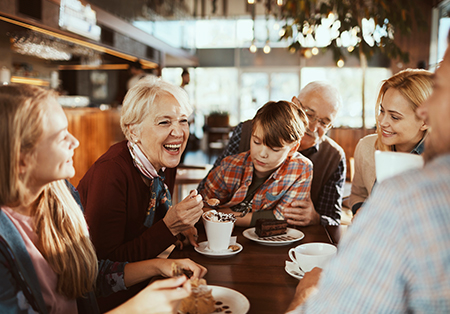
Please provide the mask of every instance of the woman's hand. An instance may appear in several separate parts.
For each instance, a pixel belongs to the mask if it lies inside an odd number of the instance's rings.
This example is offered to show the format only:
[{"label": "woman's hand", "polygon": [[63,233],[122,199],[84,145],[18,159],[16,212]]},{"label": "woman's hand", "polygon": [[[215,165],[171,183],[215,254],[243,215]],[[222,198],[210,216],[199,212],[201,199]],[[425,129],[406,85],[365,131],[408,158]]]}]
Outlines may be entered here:
[{"label": "woman's hand", "polygon": [[162,276],[171,277],[175,275],[172,273],[173,267],[172,269],[172,264],[175,263],[179,268],[192,271],[193,273],[192,277],[195,278],[201,278],[207,273],[207,269],[203,266],[198,264],[191,260],[186,258],[187,259],[164,259],[165,262],[160,265],[159,269]]},{"label": "woman's hand", "polygon": [[125,285],[128,287],[148,279],[155,276],[160,275],[168,277],[172,277],[172,264],[175,263],[184,269],[188,269],[192,271],[194,277],[199,278],[203,277],[207,272],[206,268],[196,263],[189,259],[182,259],[178,260],[170,259],[154,258],[152,259],[130,263],[126,264],[124,270],[124,277]]},{"label": "woman's hand", "polygon": [[198,238],[198,232],[196,228],[195,227],[191,227],[191,228],[184,231],[180,234],[182,235],[179,240],[176,241],[175,245],[181,250],[182,250],[184,246],[190,244],[195,247],[199,247],[197,242]]},{"label": "woman's hand", "polygon": [[186,198],[179,203],[171,207],[170,208],[163,219],[164,222],[173,235],[175,236],[184,231],[193,227],[200,218],[203,212],[203,205],[202,196],[197,194],[197,190],[193,190]]},{"label": "woman's hand", "polygon": [[189,296],[191,292],[191,286],[190,281],[184,276],[177,277],[154,282],[141,291],[134,297],[107,314],[132,313],[165,313],[176,314],[181,300]]}]

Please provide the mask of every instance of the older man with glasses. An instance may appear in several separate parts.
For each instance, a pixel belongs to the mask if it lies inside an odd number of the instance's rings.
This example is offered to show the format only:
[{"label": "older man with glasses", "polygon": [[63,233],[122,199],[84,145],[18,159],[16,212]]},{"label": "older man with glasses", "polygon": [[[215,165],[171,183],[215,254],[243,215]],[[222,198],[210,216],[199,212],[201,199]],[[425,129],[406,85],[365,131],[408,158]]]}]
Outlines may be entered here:
[{"label": "older man with glasses", "polygon": [[[325,134],[332,126],[342,102],[340,94],[336,88],[328,83],[318,81],[310,83],[303,88],[298,96],[292,98],[292,102],[304,110],[309,120],[309,126],[302,140],[298,151],[311,160],[314,167],[310,201],[294,201],[291,206],[284,209],[283,214],[291,225],[305,226],[314,224],[335,225],[340,225],[343,190],[346,174],[346,163],[344,150]],[[237,125],[226,149],[216,161],[213,168],[219,165],[225,157],[249,150],[250,144],[252,119]],[[257,212],[263,218],[269,218],[270,212]],[[199,189],[203,186],[204,180],[199,184]]]}]

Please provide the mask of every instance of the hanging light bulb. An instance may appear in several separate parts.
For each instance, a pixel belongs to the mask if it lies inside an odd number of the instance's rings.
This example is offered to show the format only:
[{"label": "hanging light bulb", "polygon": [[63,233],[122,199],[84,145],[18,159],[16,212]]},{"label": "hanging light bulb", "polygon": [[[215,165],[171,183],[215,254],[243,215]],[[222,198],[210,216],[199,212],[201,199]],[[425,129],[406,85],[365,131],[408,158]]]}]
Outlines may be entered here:
[{"label": "hanging light bulb", "polygon": [[283,4],[283,0],[277,0],[277,4],[278,6],[282,6]]},{"label": "hanging light bulb", "polygon": [[255,2],[255,0],[248,0],[248,4],[254,4]]},{"label": "hanging light bulb", "polygon": [[267,40],[265,45],[263,49],[263,51],[265,54],[269,54],[271,50],[271,48],[269,44],[269,41]]},{"label": "hanging light bulb", "polygon": [[312,53],[310,49],[306,49],[304,52],[304,57],[308,59],[312,57]]},{"label": "hanging light bulb", "polygon": [[342,58],[337,61],[337,65],[340,69],[341,68],[343,67],[345,63],[343,59]]},{"label": "hanging light bulb", "polygon": [[317,47],[313,47],[311,50],[312,55],[317,55],[319,53],[319,49]]},{"label": "hanging light bulb", "polygon": [[354,50],[354,46],[350,46],[346,49],[350,52],[352,52]]},{"label": "hanging light bulb", "polygon": [[255,53],[257,50],[257,48],[254,42],[254,41],[253,39],[251,46],[250,45],[249,49],[251,53]]}]

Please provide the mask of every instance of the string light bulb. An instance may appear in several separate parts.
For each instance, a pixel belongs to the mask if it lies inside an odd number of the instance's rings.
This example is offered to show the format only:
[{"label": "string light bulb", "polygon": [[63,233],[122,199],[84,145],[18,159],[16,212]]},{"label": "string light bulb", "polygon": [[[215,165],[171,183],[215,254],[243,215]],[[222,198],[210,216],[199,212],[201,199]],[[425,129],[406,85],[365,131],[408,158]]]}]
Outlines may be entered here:
[{"label": "string light bulb", "polygon": [[248,4],[254,4],[255,2],[255,0],[248,0]]},{"label": "string light bulb", "polygon": [[345,63],[343,59],[339,59],[337,62],[337,66],[340,68],[342,68],[343,67]]},{"label": "string light bulb", "polygon": [[255,53],[257,50],[257,48],[253,40],[252,43],[250,47],[249,48],[249,49],[251,53]]},{"label": "string light bulb", "polygon": [[317,47],[313,47],[311,50],[312,55],[318,55],[319,51],[319,49]]},{"label": "string light bulb", "polygon": [[263,49],[263,51],[265,54],[269,54],[271,50],[271,48],[269,44],[269,41],[266,41],[266,43]]},{"label": "string light bulb", "polygon": [[277,4],[278,6],[282,6],[283,4],[283,0],[277,0]]}]

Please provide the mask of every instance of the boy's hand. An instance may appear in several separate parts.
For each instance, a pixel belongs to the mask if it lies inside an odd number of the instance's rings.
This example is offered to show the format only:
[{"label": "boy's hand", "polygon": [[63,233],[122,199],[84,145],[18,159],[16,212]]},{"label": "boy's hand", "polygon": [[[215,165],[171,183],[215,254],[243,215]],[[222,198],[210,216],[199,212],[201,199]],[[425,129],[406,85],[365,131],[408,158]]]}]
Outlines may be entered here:
[{"label": "boy's hand", "polygon": [[283,209],[283,214],[288,223],[289,224],[297,226],[305,226],[312,225],[320,223],[320,215],[317,213],[311,200],[304,200],[300,201],[295,201],[291,203],[291,207],[287,207]]}]

